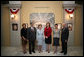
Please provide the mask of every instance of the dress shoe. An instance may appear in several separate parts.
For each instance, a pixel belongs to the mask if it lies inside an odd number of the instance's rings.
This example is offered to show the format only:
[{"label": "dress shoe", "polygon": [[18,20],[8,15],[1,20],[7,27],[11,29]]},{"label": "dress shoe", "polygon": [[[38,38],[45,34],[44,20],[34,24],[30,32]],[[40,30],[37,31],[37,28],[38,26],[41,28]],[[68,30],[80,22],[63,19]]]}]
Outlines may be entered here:
[{"label": "dress shoe", "polygon": [[29,54],[32,54],[30,51]]},{"label": "dress shoe", "polygon": [[24,51],[23,54],[24,52],[24,54],[28,52]]},{"label": "dress shoe", "polygon": [[31,52],[35,53],[35,51],[33,51]]},{"label": "dress shoe", "polygon": [[65,56],[67,53],[64,53]]},{"label": "dress shoe", "polygon": [[63,51],[59,52],[61,53],[65,52]]},{"label": "dress shoe", "polygon": [[47,52],[50,53],[50,51]]}]

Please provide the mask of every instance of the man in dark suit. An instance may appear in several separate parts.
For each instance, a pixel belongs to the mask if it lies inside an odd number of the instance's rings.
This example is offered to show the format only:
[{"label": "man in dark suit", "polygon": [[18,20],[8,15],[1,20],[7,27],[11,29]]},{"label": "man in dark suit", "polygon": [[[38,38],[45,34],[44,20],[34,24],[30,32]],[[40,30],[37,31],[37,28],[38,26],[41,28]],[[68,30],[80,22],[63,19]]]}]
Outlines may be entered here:
[{"label": "man in dark suit", "polygon": [[64,53],[65,56],[67,53],[67,44],[69,33],[68,26],[67,28],[65,23],[61,24],[63,25],[61,36],[62,45],[62,49],[61,53]]},{"label": "man in dark suit", "polygon": [[29,41],[29,54],[32,54],[32,52],[35,53],[35,46],[36,34],[36,29],[33,25],[33,23],[30,23],[31,27],[30,26],[27,30],[27,37]]}]

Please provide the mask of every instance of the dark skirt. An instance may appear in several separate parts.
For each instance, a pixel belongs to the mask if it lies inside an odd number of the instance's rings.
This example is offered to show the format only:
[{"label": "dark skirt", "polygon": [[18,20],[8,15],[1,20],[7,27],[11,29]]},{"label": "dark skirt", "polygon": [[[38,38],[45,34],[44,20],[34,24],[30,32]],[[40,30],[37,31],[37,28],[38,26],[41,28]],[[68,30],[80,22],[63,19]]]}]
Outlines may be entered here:
[{"label": "dark skirt", "polygon": [[47,38],[45,38],[45,43],[47,44],[51,44],[52,38],[51,40],[51,36]]},{"label": "dark skirt", "polygon": [[53,43],[54,41],[53,45],[55,46],[59,46],[59,38],[54,38],[54,39]]},{"label": "dark skirt", "polygon": [[27,43],[27,41],[22,39],[21,38],[22,42],[22,45],[26,45]]}]

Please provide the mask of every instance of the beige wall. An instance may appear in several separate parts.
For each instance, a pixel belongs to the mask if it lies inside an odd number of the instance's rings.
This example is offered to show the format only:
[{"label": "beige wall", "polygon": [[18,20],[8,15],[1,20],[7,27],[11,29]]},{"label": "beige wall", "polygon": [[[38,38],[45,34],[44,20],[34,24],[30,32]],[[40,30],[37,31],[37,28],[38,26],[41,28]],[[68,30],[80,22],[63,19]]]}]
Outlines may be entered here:
[{"label": "beige wall", "polygon": [[2,19],[1,20],[1,29],[2,27],[1,32],[2,30],[1,34],[2,38],[1,39],[2,41],[1,42],[2,46],[10,46],[10,31],[9,27],[10,29],[9,22],[9,8],[6,6],[2,6],[1,9],[2,10],[1,15]]},{"label": "beige wall", "polygon": [[[62,23],[63,19],[62,21],[63,14],[62,1],[55,1],[57,2],[53,1],[27,1],[29,2],[25,1],[22,1],[21,15],[21,24],[24,23],[28,23],[28,25],[30,21],[29,17],[30,19],[30,14],[33,13],[54,13],[55,15],[55,22],[60,23]],[[40,7],[42,8],[36,8],[38,7]],[[45,7],[46,8],[43,8],[41,7]]]},{"label": "beige wall", "polygon": [[83,10],[82,12],[82,7],[79,5],[77,5],[75,9],[75,18],[74,22],[75,26],[74,24],[75,28],[74,26],[75,35],[74,33],[75,37],[75,41],[74,39],[75,43],[74,41],[75,46],[81,46],[79,45],[83,44],[83,37],[82,39],[83,34],[82,36],[83,32],[82,34],[83,30],[82,31],[83,27],[83,21],[82,16],[83,18],[82,14]]}]

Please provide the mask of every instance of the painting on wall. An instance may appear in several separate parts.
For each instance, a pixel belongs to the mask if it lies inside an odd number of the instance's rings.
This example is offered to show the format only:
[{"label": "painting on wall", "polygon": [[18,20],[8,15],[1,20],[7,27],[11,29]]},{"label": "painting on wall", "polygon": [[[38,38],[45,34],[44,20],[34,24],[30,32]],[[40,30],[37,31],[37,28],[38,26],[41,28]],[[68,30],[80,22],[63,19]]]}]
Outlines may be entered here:
[{"label": "painting on wall", "polygon": [[72,31],[72,25],[73,27],[72,23],[68,23],[68,27],[69,31]]},{"label": "painting on wall", "polygon": [[17,23],[13,23],[12,25],[12,29],[13,31],[17,31],[18,29],[18,24]]},{"label": "painting on wall", "polygon": [[55,23],[54,19],[55,17],[53,13],[33,13],[31,14],[30,15],[30,22],[34,22],[34,26],[37,27],[38,27],[38,24],[42,24],[43,27],[45,27],[47,22],[50,22],[52,28],[54,25],[54,21]]}]

